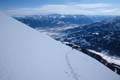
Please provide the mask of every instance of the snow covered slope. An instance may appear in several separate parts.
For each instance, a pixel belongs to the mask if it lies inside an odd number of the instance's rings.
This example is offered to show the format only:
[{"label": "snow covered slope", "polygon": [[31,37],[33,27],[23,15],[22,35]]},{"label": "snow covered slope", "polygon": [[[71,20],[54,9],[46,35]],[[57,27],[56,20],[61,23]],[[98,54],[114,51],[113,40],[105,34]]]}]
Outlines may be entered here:
[{"label": "snow covered slope", "polygon": [[116,74],[97,61],[90,57],[82,53],[75,50],[73,50],[69,47],[62,44],[41,33],[40,33],[33,29],[13,19],[12,18],[0,13],[0,80],[120,80],[120,76]]}]

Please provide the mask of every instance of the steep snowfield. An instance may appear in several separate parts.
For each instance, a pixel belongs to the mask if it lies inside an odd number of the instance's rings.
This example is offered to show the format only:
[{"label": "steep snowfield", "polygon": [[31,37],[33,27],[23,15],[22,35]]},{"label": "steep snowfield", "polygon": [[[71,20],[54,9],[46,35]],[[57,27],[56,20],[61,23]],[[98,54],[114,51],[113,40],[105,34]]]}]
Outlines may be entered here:
[{"label": "steep snowfield", "polygon": [[40,33],[33,29],[5,15],[0,13],[0,80],[120,80],[120,76],[116,74],[94,59],[82,53],[75,50],[73,50],[69,47],[62,44],[41,33]]}]

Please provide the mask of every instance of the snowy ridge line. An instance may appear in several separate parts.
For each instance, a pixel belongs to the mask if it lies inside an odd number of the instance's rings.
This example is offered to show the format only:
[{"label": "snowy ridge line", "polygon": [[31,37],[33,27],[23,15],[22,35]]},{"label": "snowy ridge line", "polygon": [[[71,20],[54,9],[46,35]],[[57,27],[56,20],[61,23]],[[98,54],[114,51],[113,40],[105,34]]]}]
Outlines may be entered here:
[{"label": "snowy ridge line", "polygon": [[[111,70],[119,75],[120,75],[120,65],[116,63],[118,62],[120,61],[116,59],[115,60],[114,62],[117,62],[115,63],[107,61],[106,58],[110,56],[105,55],[104,53],[103,55],[107,56],[107,57],[104,57],[103,59],[103,56],[100,55],[103,53],[99,53],[99,54],[94,52],[94,50],[92,51],[93,50],[89,51],[91,49],[84,49],[79,46],[80,45],[75,45],[74,43],[64,42],[62,43],[65,44],[71,47],[72,47],[72,48],[84,53],[85,54],[86,54],[91,57],[95,59],[106,66],[107,67]],[[113,57],[112,59],[110,58],[112,62],[113,59],[114,61]]]},{"label": "snowy ridge line", "polygon": [[[89,53],[92,54],[92,57],[93,57],[99,61],[103,64],[116,73],[120,75],[120,65],[119,65],[119,62],[120,60],[114,59],[106,55],[96,51],[98,51],[90,50],[90,49],[87,49],[87,53]],[[94,55],[95,54],[95,55]],[[94,56],[93,55],[94,55]]]},{"label": "snowy ridge line", "polygon": [[89,49],[87,50],[89,51],[96,54],[100,56],[104,59],[108,61],[109,63],[113,63],[119,65],[120,67],[120,60],[119,59],[111,58],[111,57],[99,52]]}]

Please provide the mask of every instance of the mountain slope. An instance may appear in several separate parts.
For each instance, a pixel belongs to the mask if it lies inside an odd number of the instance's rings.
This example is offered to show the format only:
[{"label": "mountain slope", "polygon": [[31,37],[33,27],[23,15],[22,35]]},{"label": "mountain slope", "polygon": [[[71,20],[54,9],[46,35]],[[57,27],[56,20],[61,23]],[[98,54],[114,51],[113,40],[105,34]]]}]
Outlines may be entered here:
[{"label": "mountain slope", "polygon": [[119,80],[120,78],[120,76],[119,76],[92,58],[86,55],[81,52],[75,51],[77,50],[72,50],[71,48],[64,45],[59,42],[56,41],[47,36],[42,34],[31,28],[5,15],[0,13],[0,39],[0,80]]}]

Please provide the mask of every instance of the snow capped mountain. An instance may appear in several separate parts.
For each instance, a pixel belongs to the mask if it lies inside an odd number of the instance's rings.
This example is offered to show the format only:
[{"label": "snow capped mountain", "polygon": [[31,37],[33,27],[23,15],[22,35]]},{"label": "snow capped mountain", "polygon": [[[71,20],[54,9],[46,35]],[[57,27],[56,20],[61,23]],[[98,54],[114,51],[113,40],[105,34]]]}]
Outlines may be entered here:
[{"label": "snow capped mountain", "polygon": [[30,26],[32,26],[34,28],[39,28],[37,27],[42,28],[40,27],[44,28],[57,27],[59,27],[64,26],[72,24],[76,24],[81,25],[88,24],[93,22],[90,18],[82,15],[64,15],[56,14],[52,14],[50,15],[37,15],[27,16],[23,17],[15,16],[15,18],[22,22],[26,24],[29,24],[30,22]]},{"label": "snow capped mountain", "polygon": [[[84,54],[88,48],[89,49],[101,53],[101,54],[102,55],[94,54],[94,57],[92,52],[87,51],[86,55],[88,52],[90,56],[96,59],[108,67],[112,70],[116,72],[117,69],[117,73],[120,74],[120,65],[115,61],[119,61],[120,57],[120,53],[119,55],[120,49],[119,45],[120,43],[119,39],[120,31],[120,17],[118,16],[93,16],[75,15],[64,15],[56,14],[53,14],[49,15],[37,15],[21,17],[14,17],[18,20],[26,24],[31,26],[33,28],[37,29],[37,30],[46,34],[59,41],[76,49],[81,51],[82,49],[84,52]],[[113,59],[114,60],[111,65],[111,61],[108,61],[108,57]],[[107,56],[107,58],[105,58],[102,56],[100,56],[103,55]],[[95,55],[97,55],[101,57],[96,57]],[[85,48],[86,50],[84,50]],[[106,61],[103,61],[104,60]],[[106,65],[107,64],[109,65]]]},{"label": "snow capped mountain", "polygon": [[62,44],[41,33],[40,33],[33,29],[1,13],[0,14],[1,20],[0,25],[1,29],[0,30],[0,56],[0,80],[47,80],[119,80],[120,78],[120,76],[116,74],[104,66],[94,59],[88,56],[81,52],[74,50],[69,47]]}]

